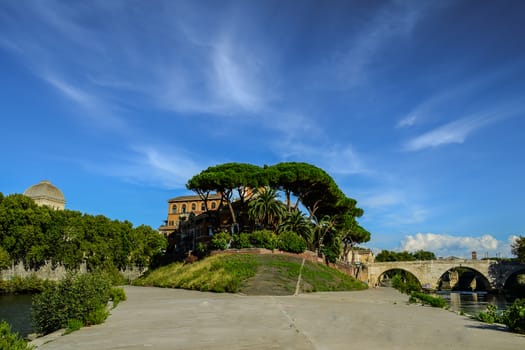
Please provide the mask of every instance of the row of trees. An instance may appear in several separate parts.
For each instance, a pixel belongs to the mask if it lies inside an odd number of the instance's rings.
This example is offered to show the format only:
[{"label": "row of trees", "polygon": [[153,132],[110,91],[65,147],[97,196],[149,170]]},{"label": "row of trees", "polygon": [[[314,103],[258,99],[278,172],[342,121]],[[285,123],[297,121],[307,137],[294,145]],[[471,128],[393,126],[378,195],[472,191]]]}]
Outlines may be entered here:
[{"label": "row of trees", "polygon": [[36,268],[48,262],[55,264],[61,264],[68,268],[78,268],[84,261],[90,270],[111,267],[123,269],[129,266],[147,266],[153,257],[163,251],[166,247],[166,239],[150,227],[142,225],[135,228],[129,221],[111,220],[104,216],[100,215],[95,216],[69,210],[57,211],[44,206],[40,207],[35,204],[33,200],[18,193],[4,197],[0,192],[0,265],[6,268],[7,262],[23,262],[26,266]]},{"label": "row of trees", "polygon": [[[363,210],[357,207],[356,200],[348,197],[341,191],[333,179],[323,170],[308,163],[286,162],[270,166],[259,167],[255,165],[242,163],[228,163],[210,167],[191,178],[187,184],[187,188],[197,193],[208,208],[207,201],[210,194],[218,193],[222,196],[221,207],[215,212],[220,214],[223,204],[227,206],[233,227],[248,221],[258,228],[271,230],[277,233],[293,231],[307,242],[309,249],[323,252],[329,261],[333,261],[341,255],[346,256],[353,246],[370,240],[370,233],[358,224],[357,219],[363,215]],[[218,215],[209,211],[208,215]]]},{"label": "row of trees", "polygon": [[435,253],[428,251],[420,250],[413,252],[401,251],[403,252],[398,252],[386,250],[382,250],[381,252],[376,255],[375,260],[377,262],[383,262],[404,261],[408,261],[431,260],[435,260],[436,258]]}]

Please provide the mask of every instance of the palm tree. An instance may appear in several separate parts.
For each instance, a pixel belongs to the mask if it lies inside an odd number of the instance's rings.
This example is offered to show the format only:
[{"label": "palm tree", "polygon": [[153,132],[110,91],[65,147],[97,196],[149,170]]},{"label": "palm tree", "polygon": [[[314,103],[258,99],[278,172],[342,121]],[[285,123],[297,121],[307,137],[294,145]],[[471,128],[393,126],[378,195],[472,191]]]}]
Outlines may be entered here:
[{"label": "palm tree", "polygon": [[278,228],[278,233],[286,231],[291,231],[296,233],[303,238],[307,242],[311,242],[313,228],[312,224],[302,211],[295,209],[288,213],[287,214]]},{"label": "palm tree", "polygon": [[278,226],[285,212],[284,204],[280,201],[278,193],[275,189],[270,188],[266,188],[263,190],[257,192],[249,203],[248,208],[248,216],[255,221],[262,224],[266,228],[273,229]]}]

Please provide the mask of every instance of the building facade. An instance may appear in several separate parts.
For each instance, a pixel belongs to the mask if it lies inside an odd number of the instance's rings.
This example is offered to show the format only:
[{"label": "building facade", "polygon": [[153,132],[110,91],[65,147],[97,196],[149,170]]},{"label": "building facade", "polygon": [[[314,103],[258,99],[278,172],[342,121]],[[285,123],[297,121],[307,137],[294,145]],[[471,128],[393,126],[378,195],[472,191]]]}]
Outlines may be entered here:
[{"label": "building facade", "polygon": [[213,211],[219,209],[221,201],[221,196],[217,194],[210,194],[207,199],[206,203],[201,197],[197,195],[181,196],[169,199],[168,202],[167,218],[165,221],[163,226],[159,227],[159,232],[167,236],[176,231],[181,227],[181,223],[185,222],[191,217],[198,216],[208,211]]}]

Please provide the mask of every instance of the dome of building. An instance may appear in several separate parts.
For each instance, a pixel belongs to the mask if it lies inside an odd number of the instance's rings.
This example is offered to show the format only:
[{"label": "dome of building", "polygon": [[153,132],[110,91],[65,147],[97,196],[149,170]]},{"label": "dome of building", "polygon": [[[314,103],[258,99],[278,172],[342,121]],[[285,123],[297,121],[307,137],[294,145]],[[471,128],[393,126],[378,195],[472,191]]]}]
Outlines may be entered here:
[{"label": "dome of building", "polygon": [[45,205],[55,209],[61,210],[65,208],[65,198],[61,190],[52,184],[48,180],[44,180],[28,188],[23,194],[33,199],[37,205]]}]

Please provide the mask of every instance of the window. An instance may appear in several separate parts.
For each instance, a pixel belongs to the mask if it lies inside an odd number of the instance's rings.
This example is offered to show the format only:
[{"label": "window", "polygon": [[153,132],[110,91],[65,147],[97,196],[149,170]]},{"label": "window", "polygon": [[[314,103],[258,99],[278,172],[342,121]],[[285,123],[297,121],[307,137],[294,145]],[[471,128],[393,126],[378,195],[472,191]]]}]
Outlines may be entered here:
[{"label": "window", "polygon": [[183,204],[182,207],[182,212],[183,214],[186,213],[186,204]]},{"label": "window", "polygon": [[175,205],[172,205],[172,213],[177,213],[177,205],[173,204]]},{"label": "window", "polygon": [[205,206],[204,202],[202,203],[201,204],[201,211],[205,211]]},{"label": "window", "polygon": [[193,202],[191,207],[192,211],[195,211],[196,209],[196,204],[194,203]]},{"label": "window", "polygon": [[169,221],[169,226],[173,226],[174,225],[174,221],[172,220]]},{"label": "window", "polygon": [[212,202],[211,207],[212,209],[216,209],[216,203],[214,202]]}]

